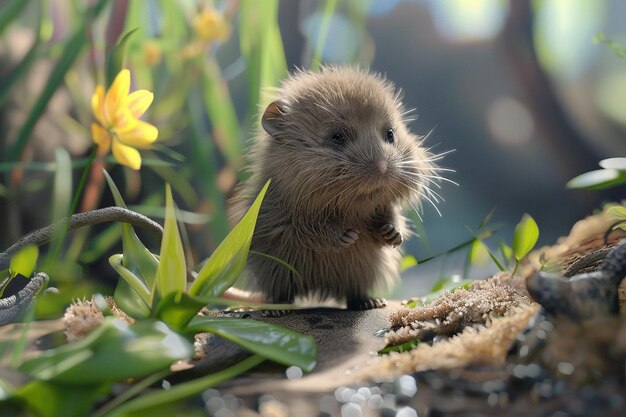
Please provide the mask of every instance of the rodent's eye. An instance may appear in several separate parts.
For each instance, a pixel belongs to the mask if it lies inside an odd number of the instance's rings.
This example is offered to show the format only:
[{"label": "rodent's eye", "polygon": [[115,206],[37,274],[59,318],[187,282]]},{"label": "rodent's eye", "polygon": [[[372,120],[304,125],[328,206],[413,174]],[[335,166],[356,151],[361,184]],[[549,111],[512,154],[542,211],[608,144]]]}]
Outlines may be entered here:
[{"label": "rodent's eye", "polygon": [[389,143],[394,143],[394,139],[395,139],[393,128],[392,130],[391,128],[386,131],[385,141]]},{"label": "rodent's eye", "polygon": [[340,145],[345,143],[345,136],[343,133],[340,132],[334,133],[331,139],[336,144],[340,144]]}]

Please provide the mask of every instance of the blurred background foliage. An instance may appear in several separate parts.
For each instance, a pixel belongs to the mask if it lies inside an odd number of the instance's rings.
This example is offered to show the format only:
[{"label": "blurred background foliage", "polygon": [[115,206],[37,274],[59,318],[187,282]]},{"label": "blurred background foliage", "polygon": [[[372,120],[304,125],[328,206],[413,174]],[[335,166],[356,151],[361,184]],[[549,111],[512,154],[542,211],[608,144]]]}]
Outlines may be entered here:
[{"label": "blurred background foliage", "polygon": [[[144,169],[131,171],[105,159],[94,165],[79,208],[85,210],[113,204],[99,170],[105,166],[123,189],[130,208],[157,219],[163,218],[163,181],[170,182],[188,233],[188,253],[195,265],[208,256],[228,232],[227,201],[238,181],[245,178],[245,149],[257,126],[258,113],[270,97],[263,92],[297,68],[316,68],[322,63],[357,64],[384,74],[403,90],[405,105],[416,108],[419,117],[410,128],[419,135],[432,131],[428,143],[436,151],[457,150],[445,158],[442,164],[457,171],[451,176],[461,187],[443,186],[442,217],[426,205],[416,228],[422,239],[411,239],[405,250],[420,259],[442,252],[473,236],[465,227],[475,228],[494,207],[493,223],[503,225],[498,236],[508,242],[522,213],[531,213],[541,228],[540,242],[546,244],[567,233],[572,223],[599,207],[602,201],[623,198],[623,188],[601,191],[566,190],[564,185],[571,177],[596,168],[598,160],[626,154],[626,61],[591,40],[599,33],[626,45],[626,3],[619,0],[540,0],[536,1],[470,0],[213,0],[91,0],[0,0],[0,248],[5,248],[27,232],[63,217],[92,146],[90,98],[96,84],[105,82],[105,57],[121,36],[129,32],[125,65],[133,73],[132,87],[152,90],[156,97],[145,119],[159,128],[158,147],[144,154]],[[120,228],[115,225],[76,233],[65,243],[61,258],[46,267],[66,297],[87,296],[115,277],[106,260],[119,244]],[[444,267],[454,269],[454,259],[446,259],[410,273],[397,294],[431,286],[424,276],[437,276]]]}]

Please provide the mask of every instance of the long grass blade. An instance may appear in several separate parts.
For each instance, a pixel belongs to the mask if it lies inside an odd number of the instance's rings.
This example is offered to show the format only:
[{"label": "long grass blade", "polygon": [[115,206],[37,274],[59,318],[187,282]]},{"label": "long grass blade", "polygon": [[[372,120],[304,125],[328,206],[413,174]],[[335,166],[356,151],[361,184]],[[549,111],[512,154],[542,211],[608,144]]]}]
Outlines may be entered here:
[{"label": "long grass blade", "polygon": [[32,132],[37,122],[45,110],[49,101],[62,83],[65,75],[80,54],[86,42],[85,32],[89,23],[102,12],[109,0],[99,0],[85,15],[84,19],[80,25],[75,31],[64,47],[62,55],[50,74],[43,90],[30,111],[26,120],[19,131],[15,140],[8,152],[6,159],[12,162],[19,160],[21,155],[29,140]]}]

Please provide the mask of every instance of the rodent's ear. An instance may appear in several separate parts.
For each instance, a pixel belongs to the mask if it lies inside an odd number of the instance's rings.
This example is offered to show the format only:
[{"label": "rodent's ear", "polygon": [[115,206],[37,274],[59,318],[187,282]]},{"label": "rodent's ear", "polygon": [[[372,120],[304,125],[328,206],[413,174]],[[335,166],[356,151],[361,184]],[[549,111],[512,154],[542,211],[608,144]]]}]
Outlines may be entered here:
[{"label": "rodent's ear", "polygon": [[284,99],[279,99],[269,104],[264,113],[262,117],[261,123],[264,130],[270,135],[274,135],[281,131],[281,120],[284,115],[288,113],[291,104],[288,100]]}]

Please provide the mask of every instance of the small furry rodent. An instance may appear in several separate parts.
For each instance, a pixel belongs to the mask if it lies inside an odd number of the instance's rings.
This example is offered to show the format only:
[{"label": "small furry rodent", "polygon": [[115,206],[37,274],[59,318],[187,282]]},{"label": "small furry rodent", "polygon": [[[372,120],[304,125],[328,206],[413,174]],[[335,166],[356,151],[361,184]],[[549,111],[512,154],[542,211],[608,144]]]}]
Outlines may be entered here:
[{"label": "small furry rodent", "polygon": [[[385,300],[369,297],[368,292],[384,283],[390,284],[399,278],[400,252],[396,249],[407,235],[406,219],[399,213],[404,205],[418,206],[423,198],[430,201],[437,195],[427,186],[440,178],[433,161],[439,158],[421,147],[421,139],[408,131],[405,110],[392,84],[381,76],[353,68],[325,67],[319,72],[300,71],[286,79],[277,91],[277,99],[268,106],[262,117],[260,129],[249,156],[251,174],[234,205],[234,218],[241,218],[268,179],[271,183],[261,207],[251,246],[253,251],[268,255],[251,254],[248,262],[252,275],[252,289],[260,292],[272,303],[293,303],[295,296],[312,296],[322,300],[327,298],[346,299],[348,309],[368,309],[385,306]],[[299,276],[271,257],[279,258],[299,271]]]}]

